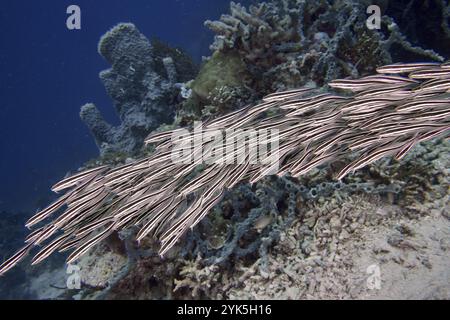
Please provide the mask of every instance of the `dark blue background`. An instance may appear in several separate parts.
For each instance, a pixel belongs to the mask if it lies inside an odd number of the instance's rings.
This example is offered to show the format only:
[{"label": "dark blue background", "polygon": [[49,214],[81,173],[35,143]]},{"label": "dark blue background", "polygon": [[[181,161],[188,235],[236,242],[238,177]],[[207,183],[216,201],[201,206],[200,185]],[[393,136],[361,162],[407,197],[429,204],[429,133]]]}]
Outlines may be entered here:
[{"label": "dark blue background", "polygon": [[[0,208],[12,211],[33,211],[48,200],[49,187],[68,171],[75,170],[83,163],[99,153],[87,129],[79,118],[80,106],[88,102],[94,102],[109,121],[116,121],[111,102],[98,78],[98,72],[110,66],[97,54],[97,44],[101,35],[119,22],[132,22],[149,38],[156,36],[172,45],[183,47],[198,61],[205,55],[210,55],[208,47],[214,37],[203,25],[204,20],[218,18],[229,10],[229,0],[126,0],[45,0],[38,1],[2,0],[0,15],[0,110],[1,117],[0,134]],[[82,12],[82,31],[69,31],[66,27],[66,8],[72,4],[80,5]]]}]

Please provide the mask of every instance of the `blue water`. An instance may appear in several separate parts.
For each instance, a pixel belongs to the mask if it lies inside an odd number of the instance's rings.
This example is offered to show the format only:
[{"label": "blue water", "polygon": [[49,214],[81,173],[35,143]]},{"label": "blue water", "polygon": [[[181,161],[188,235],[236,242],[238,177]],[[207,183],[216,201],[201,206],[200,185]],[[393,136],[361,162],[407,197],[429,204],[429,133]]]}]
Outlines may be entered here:
[{"label": "blue water", "polygon": [[[162,1],[127,0],[78,0],[74,1],[58,0],[27,1],[19,0],[3,0],[0,11],[0,112],[1,116],[0,135],[0,210],[33,212],[50,200],[49,187],[71,170],[75,170],[86,161],[98,155],[98,151],[87,129],[79,118],[80,106],[88,102],[94,102],[109,121],[116,121],[113,107],[98,77],[100,71],[109,67],[97,51],[98,39],[118,22],[132,22],[149,38],[155,36],[172,45],[184,48],[196,61],[200,61],[202,56],[211,54],[208,48],[213,36],[202,24],[207,19],[217,19],[223,12],[228,12],[229,0],[166,0]],[[82,14],[82,30],[69,31],[66,27],[66,8],[72,4],[80,5]],[[240,1],[245,5],[251,1]]]}]

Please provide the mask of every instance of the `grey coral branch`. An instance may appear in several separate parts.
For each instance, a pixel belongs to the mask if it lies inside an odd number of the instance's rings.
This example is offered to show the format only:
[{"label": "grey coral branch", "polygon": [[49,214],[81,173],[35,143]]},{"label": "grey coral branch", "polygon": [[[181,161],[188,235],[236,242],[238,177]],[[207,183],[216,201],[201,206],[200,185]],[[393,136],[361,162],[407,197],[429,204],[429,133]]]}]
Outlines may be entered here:
[{"label": "grey coral branch", "polygon": [[446,59],[440,55],[433,50],[429,49],[424,49],[420,47],[412,45],[401,32],[400,29],[393,19],[387,16],[383,16],[382,19],[383,23],[385,23],[390,33],[388,40],[381,41],[386,50],[389,50],[393,44],[398,44],[402,46],[406,50],[428,58],[437,61],[442,62]]}]

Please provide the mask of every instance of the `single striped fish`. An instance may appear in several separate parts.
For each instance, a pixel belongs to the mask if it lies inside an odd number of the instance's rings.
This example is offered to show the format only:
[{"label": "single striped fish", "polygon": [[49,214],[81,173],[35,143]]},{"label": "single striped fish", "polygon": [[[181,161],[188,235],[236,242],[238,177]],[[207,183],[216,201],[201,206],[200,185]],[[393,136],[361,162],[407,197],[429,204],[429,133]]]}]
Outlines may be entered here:
[{"label": "single striped fish", "polygon": [[263,98],[263,101],[268,102],[276,102],[283,101],[288,99],[299,98],[304,95],[310,93],[317,88],[303,88],[301,89],[289,90],[287,91],[279,92],[271,94],[268,95]]},{"label": "single striped fish", "polygon": [[392,64],[377,68],[376,71],[381,74],[390,74],[409,73],[425,69],[436,68],[440,66],[438,63],[398,63],[396,64]]}]

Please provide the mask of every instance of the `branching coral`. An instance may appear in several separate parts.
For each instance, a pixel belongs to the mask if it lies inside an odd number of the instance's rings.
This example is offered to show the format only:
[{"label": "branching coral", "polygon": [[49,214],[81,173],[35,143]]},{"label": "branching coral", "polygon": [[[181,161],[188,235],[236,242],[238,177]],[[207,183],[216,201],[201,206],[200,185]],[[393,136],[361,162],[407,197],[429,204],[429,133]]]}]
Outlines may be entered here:
[{"label": "branching coral", "polygon": [[334,79],[347,76],[358,77],[375,71],[376,67],[393,62],[397,49],[410,53],[417,60],[425,58],[442,62],[442,57],[431,50],[425,50],[411,44],[389,16],[384,16],[382,22],[382,31],[368,30],[366,26],[367,15],[365,2],[357,1],[318,1],[285,0],[265,2],[255,6],[250,6],[248,10],[240,4],[231,3],[230,14],[222,16],[219,21],[206,21],[205,25],[217,34],[211,49],[225,53],[234,52],[238,53],[245,63],[248,71],[253,77],[253,83],[249,85],[259,94],[264,94],[270,91],[303,86],[312,79],[320,86]]},{"label": "branching coral", "polygon": [[[217,21],[206,21],[205,25],[217,34],[211,48],[214,52],[212,56],[206,60],[201,70],[201,77],[189,85],[193,93],[178,113],[177,124],[183,126],[192,124],[195,120],[222,115],[254,102],[270,92],[310,85],[321,87],[335,79],[345,77],[359,77],[373,73],[378,66],[397,61],[442,61],[443,57],[431,49],[422,49],[423,45],[411,40],[397,24],[398,12],[391,9],[385,10],[381,22],[381,30],[369,30],[366,25],[367,15],[366,10],[371,1],[316,1],[284,0],[282,1],[268,1],[248,8],[236,3],[230,4],[230,13],[224,15]],[[387,0],[384,5],[379,4],[384,8],[388,7]],[[414,15],[421,14],[413,10]],[[395,19],[388,15],[395,14]]]}]

